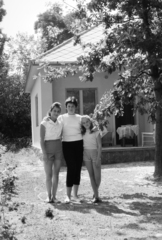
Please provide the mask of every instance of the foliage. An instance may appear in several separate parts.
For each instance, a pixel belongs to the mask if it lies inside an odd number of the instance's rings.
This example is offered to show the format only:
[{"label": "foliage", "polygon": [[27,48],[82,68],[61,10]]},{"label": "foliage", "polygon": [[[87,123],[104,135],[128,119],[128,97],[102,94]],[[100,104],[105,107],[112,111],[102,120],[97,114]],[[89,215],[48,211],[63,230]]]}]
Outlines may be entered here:
[{"label": "foliage", "polygon": [[[4,46],[6,39],[7,39],[5,33],[4,35],[1,29],[0,30],[0,56],[2,56]],[[6,11],[3,7],[4,3],[3,0],[0,0],[0,22],[2,22],[3,18],[6,14]]]},{"label": "foliage", "polygon": [[61,5],[57,3],[55,3],[46,11],[43,13],[38,15],[38,19],[35,23],[34,27],[36,32],[41,34],[42,41],[44,41],[46,45],[46,49],[44,50],[48,50],[68,39],[72,37],[73,35],[70,30],[70,22],[74,21],[73,20],[73,14],[69,14],[65,17],[64,18],[63,13]]},{"label": "foliage", "polygon": [[111,100],[111,90],[105,92],[100,100],[99,104],[97,104],[94,110],[94,112],[95,113],[91,114],[92,119],[94,120],[94,124],[102,131],[104,130],[104,126],[107,130],[108,129],[108,125],[109,123],[108,119],[110,116],[110,112],[113,112],[113,109],[109,110],[107,110],[107,106]]},{"label": "foliage", "polygon": [[9,66],[9,75],[12,76],[16,75],[19,76],[19,80],[24,83],[25,83],[28,71],[30,61],[40,55],[44,51],[45,47],[41,41],[42,40],[38,37],[33,36],[35,35],[30,35],[26,33],[18,33],[15,37],[11,37],[7,42],[5,48],[5,53],[6,53],[8,57],[7,61]]},{"label": "foliage", "polygon": [[[9,222],[6,216],[6,209],[8,206],[8,204],[12,197],[15,192],[16,186],[14,181],[18,179],[14,171],[15,170],[17,166],[16,165],[11,167],[10,165],[6,165],[6,169],[2,172],[2,175],[0,187],[0,196],[1,194],[0,202],[2,217],[2,219],[0,219],[2,223],[1,228],[0,238],[5,239],[9,239],[14,240],[18,239],[15,236],[15,232],[12,228],[12,224],[9,224]],[[11,209],[11,206],[10,207]]]},{"label": "foliage", "polygon": [[6,137],[12,138],[21,137],[26,137],[24,136],[30,137],[31,135],[31,128],[30,107],[30,99],[29,95],[25,94],[23,91],[23,84],[16,76],[8,77],[8,76],[5,78],[1,77],[0,82],[0,100],[3,104],[0,105],[0,132]]},{"label": "foliage", "polygon": [[15,136],[15,138],[7,137],[6,138],[3,134],[0,138],[0,143],[3,147],[4,145],[6,149],[6,151],[18,152],[21,149],[26,148],[26,149],[30,147],[31,147],[31,137],[27,137],[27,136],[19,138]]},{"label": "foliage", "polygon": [[[31,135],[30,97],[29,94],[24,93],[24,88],[29,66],[29,61],[34,58],[42,52],[42,46],[39,40],[35,39],[33,35],[28,35],[24,33],[18,33],[15,38],[10,38],[7,43],[4,51],[1,66],[2,64],[3,71],[1,71],[0,80],[0,101],[4,104],[1,104],[0,109],[0,132],[4,135],[5,139],[11,138],[9,139],[24,138],[29,138]],[[18,145],[19,139],[14,144]]]},{"label": "foliage", "polygon": [[47,217],[51,219],[53,219],[54,215],[53,214],[53,210],[49,208],[47,209],[46,209],[45,213],[45,217]]}]

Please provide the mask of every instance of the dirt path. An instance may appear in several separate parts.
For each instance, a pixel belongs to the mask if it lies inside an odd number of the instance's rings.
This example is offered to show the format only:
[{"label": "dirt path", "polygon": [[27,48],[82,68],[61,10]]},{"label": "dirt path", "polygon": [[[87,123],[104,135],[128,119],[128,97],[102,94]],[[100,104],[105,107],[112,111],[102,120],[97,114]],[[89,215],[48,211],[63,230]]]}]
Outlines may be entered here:
[{"label": "dirt path", "polygon": [[[81,184],[79,192],[82,203],[79,204],[75,203],[69,205],[64,203],[65,193],[65,183],[66,169],[63,167],[60,173],[60,178],[57,198],[62,202],[59,204],[48,204],[43,201],[46,197],[45,186],[45,177],[42,162],[37,158],[32,150],[23,150],[17,154],[11,153],[2,154],[0,162],[0,169],[5,170],[7,162],[11,166],[17,165],[15,172],[17,176],[15,193],[5,210],[5,217],[11,225],[11,229],[15,231],[14,234],[17,240],[122,240],[130,240],[137,239],[144,240],[162,239],[162,183],[153,182],[152,176],[154,168],[151,162],[144,163],[107,165],[102,167],[102,181],[100,189],[100,195],[103,201],[101,204],[91,204],[92,194],[88,174],[83,166]],[[48,211],[53,213],[53,218],[46,217],[45,214]],[[3,238],[0,234],[0,240]]]}]

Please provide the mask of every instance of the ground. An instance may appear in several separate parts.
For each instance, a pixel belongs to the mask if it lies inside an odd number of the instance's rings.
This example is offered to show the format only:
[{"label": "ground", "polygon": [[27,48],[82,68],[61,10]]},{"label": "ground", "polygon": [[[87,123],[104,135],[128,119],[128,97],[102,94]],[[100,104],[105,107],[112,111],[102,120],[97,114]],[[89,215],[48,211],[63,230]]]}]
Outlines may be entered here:
[{"label": "ground", "polygon": [[[14,182],[15,188],[11,197],[4,201],[1,193],[1,209],[3,213],[1,219],[0,240],[4,240],[7,235],[7,231],[12,233],[15,239],[21,240],[137,240],[135,239],[145,240],[162,239],[162,182],[158,182],[153,179],[153,173],[154,169],[153,162],[140,162],[136,163],[107,165],[102,166],[102,181],[100,189],[100,195],[102,199],[102,203],[96,204],[91,203],[92,195],[92,191],[88,175],[86,170],[83,166],[81,183],[79,191],[79,196],[82,201],[79,205],[78,203],[66,204],[63,202],[65,197],[65,185],[66,167],[61,168],[57,198],[62,202],[59,204],[50,204],[43,202],[46,197],[45,184],[45,176],[42,163],[35,154],[32,149],[22,149],[19,153],[7,152],[3,152],[4,149],[0,148],[2,153],[0,158],[1,180],[8,168],[16,167],[12,173],[16,174],[17,178]],[[5,239],[14,239],[9,237]]]}]

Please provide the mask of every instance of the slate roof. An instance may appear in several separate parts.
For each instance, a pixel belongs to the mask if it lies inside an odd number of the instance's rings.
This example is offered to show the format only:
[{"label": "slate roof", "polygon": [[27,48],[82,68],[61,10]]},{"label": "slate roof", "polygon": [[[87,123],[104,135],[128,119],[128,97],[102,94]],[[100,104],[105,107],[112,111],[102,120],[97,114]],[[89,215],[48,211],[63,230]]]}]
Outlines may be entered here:
[{"label": "slate roof", "polygon": [[[36,59],[35,58],[35,63],[43,62],[56,63],[65,63],[76,62],[78,57],[83,54],[83,50],[80,44],[78,44],[74,46],[74,39],[72,38],[55,47],[45,53],[41,55]],[[102,25],[100,25],[98,26],[93,28],[82,33],[81,36],[81,42],[85,44],[86,43],[96,43],[100,41],[103,37],[103,33],[104,29]]]}]

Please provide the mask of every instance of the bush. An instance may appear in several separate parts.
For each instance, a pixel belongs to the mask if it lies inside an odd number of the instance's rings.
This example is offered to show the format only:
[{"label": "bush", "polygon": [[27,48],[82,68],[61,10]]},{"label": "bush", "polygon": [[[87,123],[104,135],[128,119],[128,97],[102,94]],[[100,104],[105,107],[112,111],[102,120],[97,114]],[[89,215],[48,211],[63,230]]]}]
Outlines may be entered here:
[{"label": "bush", "polygon": [[30,137],[14,138],[2,137],[2,134],[0,137],[0,143],[1,145],[5,145],[6,147],[6,151],[18,151],[23,148],[26,148],[31,147],[31,139]]}]

